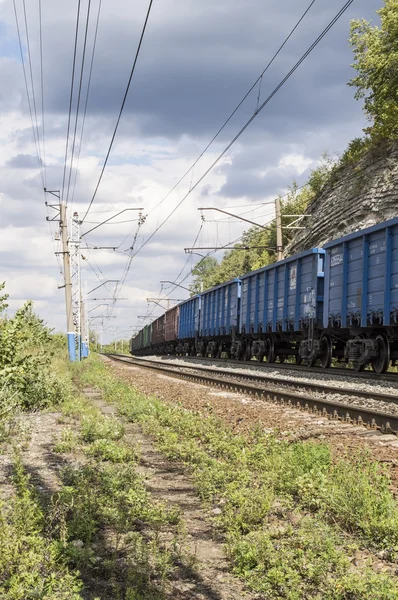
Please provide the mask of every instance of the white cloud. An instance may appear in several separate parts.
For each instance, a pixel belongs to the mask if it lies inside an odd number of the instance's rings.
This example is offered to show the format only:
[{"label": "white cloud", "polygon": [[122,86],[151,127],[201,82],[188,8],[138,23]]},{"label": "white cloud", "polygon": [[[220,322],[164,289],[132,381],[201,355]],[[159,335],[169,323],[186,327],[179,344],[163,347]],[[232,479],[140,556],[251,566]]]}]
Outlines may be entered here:
[{"label": "white cloud", "polygon": [[[134,246],[136,251],[179,203],[190,188],[207,169],[255,107],[257,89],[194,170],[160,206],[151,212],[192,164],[278,46],[307,3],[288,0],[278,3],[249,0],[245,3],[166,0],[155,5],[111,157],[96,198],[82,231],[126,208],[142,206],[147,217]],[[380,4],[379,0],[366,0],[357,8],[352,8],[300,72],[253,125],[134,259],[120,296],[128,298],[117,303],[109,327],[126,327],[138,323],[137,316],[146,312],[146,297],[158,297],[161,279],[174,281],[180,270],[184,276],[200,257],[185,255],[183,248],[191,246],[200,226],[199,206],[217,206],[238,214],[248,210],[240,205],[270,200],[308,170],[324,149],[341,150],[349,139],[359,134],[363,123],[361,109],[345,86],[352,57],[346,43],[349,16],[372,16]],[[52,327],[65,329],[64,290],[57,290],[60,277],[49,227],[40,177],[30,158],[36,156],[24,87],[11,0],[0,0],[0,21],[9,47],[6,56],[0,56],[0,168],[0,279],[6,279],[12,310],[29,297]],[[73,207],[82,217],[93,193],[117,115],[147,2],[132,3],[116,0],[103,6],[92,85]],[[75,4],[43,1],[43,18],[46,127],[46,173],[48,189],[57,190],[62,184],[75,10]],[[90,262],[82,260],[82,280],[90,291],[104,279],[121,279],[127,260],[126,253],[88,249],[81,252]],[[330,11],[328,3],[320,4],[305,27],[299,32],[263,83],[263,95],[318,30]],[[238,237],[249,225],[208,212],[196,246],[221,246]],[[121,252],[131,245],[138,227],[135,222],[104,225],[84,238],[89,246],[120,246]],[[28,8],[39,124],[41,112],[38,61],[38,31],[33,9]],[[264,223],[272,216],[272,205],[258,206],[247,218]],[[128,210],[114,221],[135,219],[137,213]],[[114,288],[102,286],[95,297],[106,297]],[[333,55],[333,72],[329,76],[325,57]],[[47,196],[49,203],[57,202],[53,196]],[[177,297],[187,293],[180,289]]]}]

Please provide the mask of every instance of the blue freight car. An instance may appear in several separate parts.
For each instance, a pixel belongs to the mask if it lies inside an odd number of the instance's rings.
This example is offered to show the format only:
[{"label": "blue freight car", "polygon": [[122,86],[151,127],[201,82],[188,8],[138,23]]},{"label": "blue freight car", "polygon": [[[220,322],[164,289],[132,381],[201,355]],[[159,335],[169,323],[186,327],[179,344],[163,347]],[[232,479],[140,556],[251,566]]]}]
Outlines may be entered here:
[{"label": "blue freight car", "polygon": [[199,316],[199,340],[196,345],[197,354],[202,355],[220,356],[223,351],[229,352],[237,334],[239,329],[240,299],[241,291],[241,283],[239,278],[216,286],[206,291],[201,294],[201,302]]},{"label": "blue freight car", "polygon": [[320,345],[322,325],[324,276],[323,264],[325,251],[322,249],[315,248],[262,268],[241,277],[242,285],[240,328],[241,338],[235,342],[232,354],[242,358],[250,359],[253,355],[262,361],[265,355],[268,362],[274,362],[278,356],[282,363],[288,355],[294,355],[299,363],[302,359],[312,362],[321,357],[322,351]]},{"label": "blue freight car", "polygon": [[178,344],[176,350],[176,354],[187,355],[195,355],[195,345],[197,341],[199,333],[199,319],[201,300],[200,295],[196,295],[182,303],[179,306],[178,337]]},{"label": "blue freight car", "polygon": [[330,337],[330,342],[334,356],[353,362],[355,369],[361,370],[370,363],[377,374],[386,371],[391,360],[398,359],[398,218],[388,221],[351,234],[326,244],[325,279],[324,327]]}]

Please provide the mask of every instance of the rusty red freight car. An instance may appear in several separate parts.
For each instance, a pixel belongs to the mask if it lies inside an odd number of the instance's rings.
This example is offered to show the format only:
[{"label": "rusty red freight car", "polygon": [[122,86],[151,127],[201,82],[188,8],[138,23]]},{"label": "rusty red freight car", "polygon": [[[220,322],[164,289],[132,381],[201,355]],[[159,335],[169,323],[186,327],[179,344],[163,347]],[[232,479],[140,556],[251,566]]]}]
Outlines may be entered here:
[{"label": "rusty red freight car", "polygon": [[155,353],[163,353],[164,344],[165,340],[165,315],[162,315],[155,320],[152,324],[152,348]]},{"label": "rusty red freight car", "polygon": [[177,305],[165,313],[165,338],[166,346],[165,350],[167,354],[174,354],[177,343],[178,333],[179,310],[179,306]]}]

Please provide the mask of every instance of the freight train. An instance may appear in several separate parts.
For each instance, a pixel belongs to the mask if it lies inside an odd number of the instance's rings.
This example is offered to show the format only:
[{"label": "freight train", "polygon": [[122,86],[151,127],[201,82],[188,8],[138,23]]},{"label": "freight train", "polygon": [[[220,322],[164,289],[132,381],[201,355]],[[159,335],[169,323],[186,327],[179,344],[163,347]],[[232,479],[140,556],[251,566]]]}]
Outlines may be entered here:
[{"label": "freight train", "polygon": [[227,357],[235,359],[274,362],[293,358],[297,364],[304,362],[311,367],[319,362],[324,369],[330,367],[333,359],[351,363],[356,371],[360,371],[370,364],[376,373],[384,373],[398,358],[398,217],[329,242],[322,248],[315,248],[264,267],[200,293],[177,305],[145,327],[130,342],[130,352],[134,355],[165,355]]}]

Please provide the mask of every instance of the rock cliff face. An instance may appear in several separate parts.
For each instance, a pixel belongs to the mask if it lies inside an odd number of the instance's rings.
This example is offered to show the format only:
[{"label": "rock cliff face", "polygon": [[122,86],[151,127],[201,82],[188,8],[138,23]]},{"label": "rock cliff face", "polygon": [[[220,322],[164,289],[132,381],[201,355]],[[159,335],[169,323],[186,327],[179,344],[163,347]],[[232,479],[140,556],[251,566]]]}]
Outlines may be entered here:
[{"label": "rock cliff face", "polygon": [[350,165],[340,169],[322,191],[310,204],[307,211],[310,216],[304,219],[305,229],[299,231],[287,249],[285,254],[290,255],[318,246],[322,246],[325,242],[389,219],[398,216],[398,142],[389,145],[385,144],[370,152],[355,165]]}]

